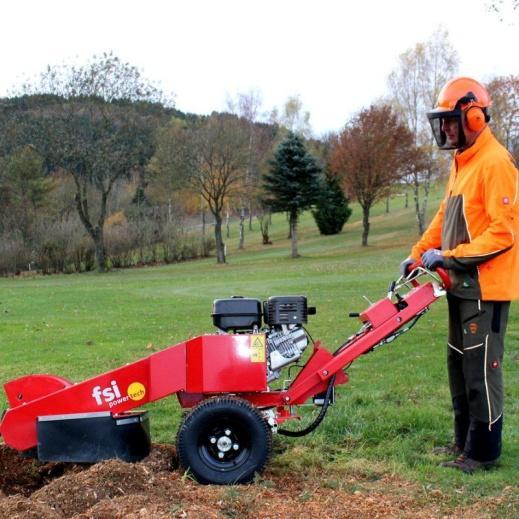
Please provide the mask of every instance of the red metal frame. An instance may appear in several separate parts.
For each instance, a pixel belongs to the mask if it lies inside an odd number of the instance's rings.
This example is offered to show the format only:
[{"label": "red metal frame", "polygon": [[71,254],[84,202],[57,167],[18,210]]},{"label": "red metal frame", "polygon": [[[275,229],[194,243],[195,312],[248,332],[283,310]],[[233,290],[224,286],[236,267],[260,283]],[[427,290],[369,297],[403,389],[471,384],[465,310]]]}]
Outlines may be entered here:
[{"label": "red metal frame", "polygon": [[397,303],[388,298],[378,301],[359,315],[364,328],[333,355],[317,342],[309,359],[286,390],[270,391],[267,384],[265,334],[205,335],[169,347],[148,357],[76,384],[62,378],[50,375],[30,375],[7,382],[4,386],[10,406],[0,422],[0,432],[6,444],[20,451],[31,449],[37,445],[36,419],[41,416],[107,411],[118,414],[176,393],[182,407],[191,407],[208,397],[218,394],[238,394],[259,408],[275,408],[278,423],[294,417],[287,407],[304,403],[311,397],[325,391],[331,377],[335,376],[334,385],[347,383],[348,377],[342,370],[359,356],[368,351],[427,309],[440,295],[439,287],[434,281],[421,285],[417,284]]}]

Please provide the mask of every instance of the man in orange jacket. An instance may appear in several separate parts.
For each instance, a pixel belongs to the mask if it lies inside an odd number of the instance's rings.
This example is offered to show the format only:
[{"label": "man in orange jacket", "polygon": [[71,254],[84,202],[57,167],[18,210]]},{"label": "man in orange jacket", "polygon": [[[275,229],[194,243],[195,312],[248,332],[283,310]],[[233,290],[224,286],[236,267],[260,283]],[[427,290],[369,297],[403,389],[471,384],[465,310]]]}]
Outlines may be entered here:
[{"label": "man in orange jacket", "polygon": [[428,270],[442,267],[448,270],[452,284],[448,292],[449,326],[447,355],[449,380],[454,416],[454,444],[439,450],[458,457],[441,465],[469,473],[492,466],[500,456],[503,415],[503,392],[502,369],[504,343],[510,300],[519,299],[519,212],[519,173],[511,155],[495,138],[488,126],[490,98],[485,88],[473,79],[462,77],[448,82],[440,92],[436,108],[427,114],[439,149],[456,150],[444,199],[430,225],[401,266],[402,273],[406,274],[411,263],[420,259]]}]

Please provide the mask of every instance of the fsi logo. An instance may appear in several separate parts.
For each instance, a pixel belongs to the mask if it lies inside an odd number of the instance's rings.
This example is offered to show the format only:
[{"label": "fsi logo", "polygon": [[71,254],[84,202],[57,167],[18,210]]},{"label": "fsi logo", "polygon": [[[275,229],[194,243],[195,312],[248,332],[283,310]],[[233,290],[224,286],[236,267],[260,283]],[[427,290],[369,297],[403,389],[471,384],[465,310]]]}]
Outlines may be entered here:
[{"label": "fsi logo", "polygon": [[117,381],[111,381],[111,385],[105,388],[101,388],[101,386],[95,386],[92,391],[92,396],[100,407],[104,403],[102,402],[109,403],[117,398],[121,398],[121,394],[116,382]]}]

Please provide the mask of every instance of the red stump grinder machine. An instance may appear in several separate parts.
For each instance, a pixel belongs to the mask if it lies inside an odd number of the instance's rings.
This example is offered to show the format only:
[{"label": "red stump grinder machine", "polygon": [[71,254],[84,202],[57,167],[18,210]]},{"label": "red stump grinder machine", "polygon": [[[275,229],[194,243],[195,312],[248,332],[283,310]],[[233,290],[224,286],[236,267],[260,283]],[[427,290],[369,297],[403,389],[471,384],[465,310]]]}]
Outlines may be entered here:
[{"label": "red stump grinder machine", "polygon": [[[417,264],[411,274],[392,283],[387,296],[352,317],[360,318],[361,328],[333,353],[315,342],[308,358],[295,377],[281,389],[271,387],[283,368],[300,360],[311,339],[304,327],[308,314],[316,313],[303,296],[270,297],[264,304],[256,299],[237,297],[215,300],[212,317],[217,333],[197,337],[166,348],[145,358],[78,383],[57,376],[38,374],[23,376],[4,384],[9,406],[0,419],[0,433],[8,446],[40,460],[91,463],[115,457],[128,461],[138,461],[150,452],[150,436],[147,412],[133,409],[176,393],[181,408],[188,410],[181,420],[176,440],[177,453],[181,466],[202,483],[231,484],[251,481],[264,467],[270,456],[273,432],[300,437],[318,427],[334,398],[334,387],[348,382],[346,369],[357,357],[391,341],[412,327],[449,285],[448,275],[439,269],[434,274]],[[310,426],[295,431],[282,428],[284,422],[298,418],[297,407],[309,401],[320,409]]]}]

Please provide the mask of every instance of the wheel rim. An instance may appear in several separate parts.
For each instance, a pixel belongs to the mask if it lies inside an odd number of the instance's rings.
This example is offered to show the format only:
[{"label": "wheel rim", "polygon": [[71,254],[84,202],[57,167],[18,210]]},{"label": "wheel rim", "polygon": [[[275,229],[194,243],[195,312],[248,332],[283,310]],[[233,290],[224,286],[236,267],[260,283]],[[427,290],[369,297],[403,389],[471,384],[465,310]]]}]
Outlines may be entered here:
[{"label": "wheel rim", "polygon": [[234,470],[245,463],[249,457],[251,451],[250,446],[250,435],[245,427],[237,421],[228,418],[217,421],[204,429],[200,435],[198,449],[200,457],[204,460],[207,465],[219,471]]}]

